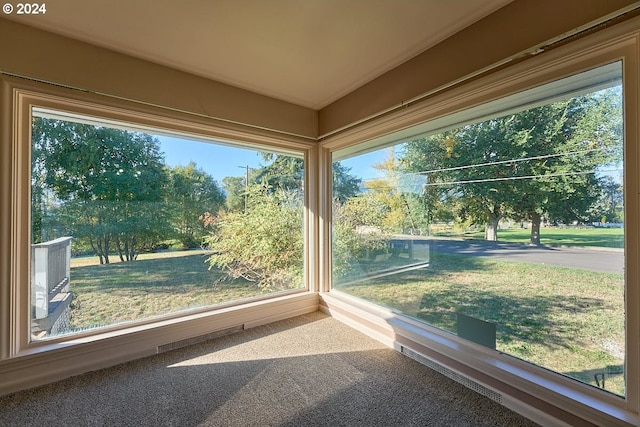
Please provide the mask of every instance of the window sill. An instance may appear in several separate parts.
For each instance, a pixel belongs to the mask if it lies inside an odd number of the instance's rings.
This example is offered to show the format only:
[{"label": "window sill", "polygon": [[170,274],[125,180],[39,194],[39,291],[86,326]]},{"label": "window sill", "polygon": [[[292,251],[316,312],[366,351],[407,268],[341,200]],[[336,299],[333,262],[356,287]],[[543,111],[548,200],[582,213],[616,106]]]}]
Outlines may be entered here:
[{"label": "window sill", "polygon": [[0,361],[0,395],[49,383],[86,372],[100,369],[158,353],[164,347],[188,345],[187,340],[197,341],[200,336],[203,340],[210,339],[211,334],[238,329],[246,329],[318,310],[318,295],[307,290],[286,295],[198,313],[81,337],[70,337],[52,342],[43,342],[17,353],[14,357]]},{"label": "window sill", "polygon": [[625,408],[625,399],[601,391],[507,355],[463,340],[453,335],[376,305],[337,291],[327,294],[322,294],[320,304],[321,310],[401,352],[414,353],[499,394],[503,405],[544,425],[573,425],[587,421],[599,425],[640,426],[640,417]]}]

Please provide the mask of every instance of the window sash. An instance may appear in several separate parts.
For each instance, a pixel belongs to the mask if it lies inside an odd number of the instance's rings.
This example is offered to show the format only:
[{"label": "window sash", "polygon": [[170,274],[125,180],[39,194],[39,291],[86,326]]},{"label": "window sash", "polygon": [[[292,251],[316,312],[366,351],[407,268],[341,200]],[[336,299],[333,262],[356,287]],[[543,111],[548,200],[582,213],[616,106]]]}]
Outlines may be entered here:
[{"label": "window sash", "polygon": [[[14,198],[12,205],[13,231],[15,238],[11,240],[13,265],[12,280],[8,289],[11,311],[11,321],[6,329],[7,351],[0,355],[0,362],[4,359],[25,356],[35,351],[39,352],[58,349],[71,343],[100,341],[111,334],[122,335],[138,328],[149,329],[178,321],[188,321],[194,316],[236,309],[241,306],[281,298],[281,294],[268,295],[189,311],[81,332],[40,341],[32,341],[30,335],[30,285],[30,260],[30,172],[31,124],[33,115],[47,115],[51,112],[62,112],[57,118],[94,117],[91,124],[117,123],[121,127],[139,130],[158,130],[164,134],[178,135],[203,141],[221,141],[227,145],[286,154],[305,159],[305,165],[309,165],[314,159],[313,144],[301,138],[277,135],[267,131],[263,133],[253,130],[239,130],[235,128],[223,128],[191,120],[194,118],[186,114],[180,117],[166,117],[162,108],[150,107],[143,112],[132,109],[106,106],[88,96],[79,95],[38,83],[15,83],[14,98],[16,127],[13,136],[12,153],[15,178],[12,182],[11,192]],[[303,288],[286,291],[284,295],[308,292],[317,286],[311,273],[316,267],[308,258],[308,245],[313,236],[309,231],[311,190],[314,180],[309,167],[305,167],[305,183],[303,226],[304,249]]]},{"label": "window sash", "polygon": [[[513,369],[520,372],[542,390],[539,395],[550,401],[558,401],[560,395],[571,394],[571,400],[562,407],[579,408],[576,413],[586,410],[597,418],[601,412],[614,415],[619,407],[638,415],[640,409],[640,266],[635,262],[640,252],[640,229],[633,219],[638,218],[638,190],[640,158],[636,142],[639,134],[637,115],[638,109],[638,82],[639,68],[637,28],[633,22],[598,33],[458,86],[415,102],[409,102],[402,108],[322,140],[322,148],[326,155],[337,153],[336,160],[372,151],[398,140],[404,140],[425,130],[416,131],[414,126],[427,125],[427,132],[433,132],[427,124],[459,113],[575,74],[620,61],[623,67],[624,145],[626,172],[624,180],[625,196],[625,218],[632,219],[625,226],[625,237],[626,371],[626,399],[609,396],[599,390],[585,389],[571,380],[550,381],[545,373],[514,362]],[[340,292],[331,289],[331,299],[353,300]],[[411,326],[424,329],[427,335],[437,332],[425,325],[417,325]],[[608,408],[594,409],[595,402],[607,402]],[[505,361],[499,357],[489,363],[503,365]],[[324,239],[331,239],[331,230],[325,230]],[[464,345],[455,337],[450,340],[457,346]],[[487,367],[482,362],[472,361],[471,365]],[[325,215],[331,216],[331,207],[325,207]],[[420,339],[427,347],[436,343]],[[373,313],[380,309],[365,304]],[[331,276],[330,267],[324,266],[327,275]],[[596,88],[600,83],[606,85],[606,80],[596,83]],[[511,366],[509,361],[504,367]]]}]

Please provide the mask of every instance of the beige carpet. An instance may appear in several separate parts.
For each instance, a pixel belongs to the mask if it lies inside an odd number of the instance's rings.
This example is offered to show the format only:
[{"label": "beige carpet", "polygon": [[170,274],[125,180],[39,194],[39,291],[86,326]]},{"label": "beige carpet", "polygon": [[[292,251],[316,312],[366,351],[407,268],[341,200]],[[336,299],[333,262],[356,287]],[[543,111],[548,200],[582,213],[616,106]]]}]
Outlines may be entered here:
[{"label": "beige carpet", "polygon": [[201,344],[76,377],[53,384],[0,398],[0,426],[392,426],[531,426],[535,424],[492,401],[435,372],[329,317],[318,312],[245,331]]}]

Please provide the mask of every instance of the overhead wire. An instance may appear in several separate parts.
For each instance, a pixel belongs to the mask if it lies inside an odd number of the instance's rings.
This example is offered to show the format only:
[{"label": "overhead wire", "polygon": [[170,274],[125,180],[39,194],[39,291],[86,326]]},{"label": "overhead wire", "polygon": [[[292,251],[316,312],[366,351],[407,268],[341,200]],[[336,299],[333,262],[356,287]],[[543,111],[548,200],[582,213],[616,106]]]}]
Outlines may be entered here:
[{"label": "overhead wire", "polygon": [[[510,164],[533,160],[540,160],[549,158],[560,157],[579,154],[597,151],[603,151],[609,147],[600,147],[597,148],[575,151],[528,157],[515,159],[511,159],[492,162],[488,162],[468,165],[459,166],[447,168],[442,168],[416,172],[403,172],[404,175],[427,175],[431,173],[445,172],[450,171],[499,165],[504,164]],[[364,181],[375,180],[381,178],[367,178],[361,180]]]},{"label": "overhead wire", "polygon": [[598,172],[602,173],[618,171],[623,169],[609,169],[611,170],[593,171],[571,172],[531,175],[519,176],[505,177],[493,178],[477,179],[454,181],[444,182],[428,183],[422,184],[426,186],[437,186],[452,185],[465,184],[489,182],[501,181],[518,180],[529,179],[544,178],[568,176],[573,176],[593,174]]},{"label": "overhead wire", "polygon": [[[595,170],[589,171],[573,172],[555,173],[531,175],[504,177],[488,178],[451,181],[427,183],[429,182],[418,184],[423,187],[467,184],[478,183],[503,181],[528,179],[545,178],[568,176],[575,176],[599,173],[608,173],[624,170],[621,168],[614,168],[616,169],[611,169],[596,171]],[[395,189],[397,186],[390,185],[386,185],[382,184],[377,186],[377,188],[391,189]],[[383,181],[386,178],[376,178],[371,180]]]}]

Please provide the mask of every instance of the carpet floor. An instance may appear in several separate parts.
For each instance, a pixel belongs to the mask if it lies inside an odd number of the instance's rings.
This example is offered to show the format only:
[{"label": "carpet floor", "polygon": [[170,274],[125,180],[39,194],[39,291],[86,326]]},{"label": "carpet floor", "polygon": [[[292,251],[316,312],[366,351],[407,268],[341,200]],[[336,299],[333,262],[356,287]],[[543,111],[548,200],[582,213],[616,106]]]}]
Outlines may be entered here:
[{"label": "carpet floor", "polygon": [[410,359],[330,317],[317,312],[244,331],[213,340],[6,396],[0,398],[0,425],[5,426],[448,426],[487,426],[530,427],[536,424],[489,399]]}]

